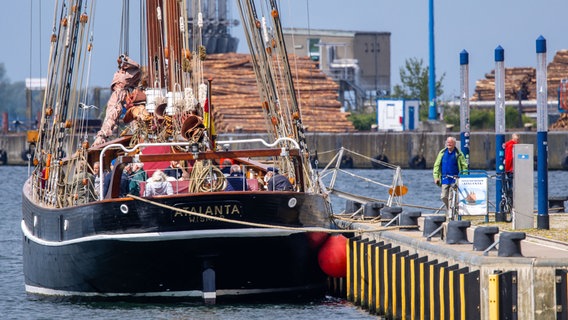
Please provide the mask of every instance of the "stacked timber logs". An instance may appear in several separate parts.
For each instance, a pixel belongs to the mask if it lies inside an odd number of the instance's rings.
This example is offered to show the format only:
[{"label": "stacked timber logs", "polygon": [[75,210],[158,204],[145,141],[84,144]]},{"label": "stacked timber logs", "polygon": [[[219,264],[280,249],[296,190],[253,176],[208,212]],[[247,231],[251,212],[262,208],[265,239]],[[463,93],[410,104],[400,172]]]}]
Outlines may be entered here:
[{"label": "stacked timber logs", "polygon": [[[528,100],[536,100],[536,69],[531,67],[522,67],[518,68],[505,68],[505,100],[518,100],[518,92],[524,85],[527,91],[524,98]],[[553,59],[547,66],[547,92],[549,100],[557,100],[558,96],[558,90],[562,79],[568,78],[568,50],[559,50],[555,55]],[[484,79],[476,81],[475,94],[471,97],[471,101],[495,101],[495,72],[494,70],[487,74]],[[551,125],[549,129],[558,130],[568,130],[568,115],[563,113],[560,117],[557,122]]]},{"label": "stacked timber logs", "polygon": [[[505,68],[505,100],[518,100],[517,93],[524,83],[527,87],[528,91],[526,99],[531,100],[536,100],[536,69],[532,67],[517,67],[515,68]],[[548,96],[550,100],[556,100],[558,92],[559,85],[562,79],[568,78],[568,50],[559,50],[547,67],[547,78]],[[490,73],[486,74],[485,79],[477,80],[476,83],[475,93],[471,100],[474,101],[491,101],[495,99],[495,72],[493,69]]]},{"label": "stacked timber logs", "polygon": [[549,129],[555,131],[559,131],[568,130],[568,113],[562,113],[556,122],[551,125]]},{"label": "stacked timber logs", "polygon": [[[562,79],[568,78],[568,50],[561,50],[557,52],[552,61],[547,68],[547,77],[548,95],[549,99],[553,97],[558,97],[558,90]],[[558,131],[563,130],[568,130],[568,114],[562,112],[558,120],[550,126],[550,129]]]},{"label": "stacked timber logs", "polygon": [[[529,67],[521,67],[517,68],[505,68],[505,100],[517,100],[518,98],[517,94],[525,85],[527,90],[527,100],[536,99],[536,69]],[[495,101],[495,72],[494,70],[485,75],[485,79],[477,80],[476,83],[475,93],[471,100],[474,101]]]},{"label": "stacked timber logs", "polygon": [[568,50],[564,49],[557,52],[552,61],[547,67],[547,78],[548,94],[549,100],[552,99],[556,100],[558,93],[559,86],[562,79],[568,78]]},{"label": "stacked timber logs", "polygon": [[[204,62],[204,74],[213,79],[212,92],[216,129],[218,133],[245,132],[266,132],[266,125],[257,88],[255,75],[248,54],[229,53],[225,54],[209,54]],[[295,86],[304,124],[310,132],[338,132],[355,131],[352,123],[347,119],[348,113],[341,112],[338,97],[338,85],[317,68],[314,62],[307,58],[291,56],[290,60]]]}]

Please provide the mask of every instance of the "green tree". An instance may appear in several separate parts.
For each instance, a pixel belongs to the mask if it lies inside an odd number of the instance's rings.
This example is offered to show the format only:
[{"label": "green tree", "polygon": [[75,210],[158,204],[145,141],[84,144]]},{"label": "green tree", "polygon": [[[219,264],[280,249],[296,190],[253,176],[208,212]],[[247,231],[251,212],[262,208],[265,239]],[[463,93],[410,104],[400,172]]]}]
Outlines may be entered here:
[{"label": "green tree", "polygon": [[[470,108],[470,127],[472,131],[494,131],[495,127],[495,112],[494,108]],[[444,121],[448,124],[452,124],[459,132],[460,128],[460,106],[444,106]],[[507,129],[523,129],[518,127],[518,110],[513,106],[506,106],[505,113],[505,123]],[[523,123],[531,123],[535,124],[535,120],[523,114]]]},{"label": "green tree", "polygon": [[[428,67],[423,65],[423,59],[413,58],[405,60],[405,65],[399,69],[401,82],[403,84],[398,84],[394,86],[391,96],[392,98],[407,99],[416,99],[420,100],[420,120],[426,120],[428,116],[429,98],[429,71]],[[445,76],[445,72],[436,82],[436,96],[439,97],[443,94],[442,82]]]},{"label": "green tree", "polygon": [[353,124],[353,125],[357,130],[362,131],[368,131],[370,130],[372,125],[377,123],[376,115],[376,111],[371,113],[352,113],[348,118]]}]

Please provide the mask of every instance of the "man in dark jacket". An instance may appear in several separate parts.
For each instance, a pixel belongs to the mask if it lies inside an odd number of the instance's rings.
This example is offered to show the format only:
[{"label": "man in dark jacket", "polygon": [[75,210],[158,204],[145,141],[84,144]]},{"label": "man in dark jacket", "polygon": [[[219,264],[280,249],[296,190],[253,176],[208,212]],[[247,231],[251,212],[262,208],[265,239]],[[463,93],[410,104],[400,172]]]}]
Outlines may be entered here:
[{"label": "man in dark jacket", "polygon": [[267,189],[270,191],[293,191],[293,187],[288,178],[282,175],[280,175],[278,169],[274,168],[269,168],[265,177],[265,181],[267,181]]},{"label": "man in dark jacket", "polygon": [[244,191],[248,190],[248,187],[247,182],[245,178],[239,165],[235,164],[233,164],[230,168],[230,175],[226,178],[227,180],[227,186],[225,190],[228,191]]}]

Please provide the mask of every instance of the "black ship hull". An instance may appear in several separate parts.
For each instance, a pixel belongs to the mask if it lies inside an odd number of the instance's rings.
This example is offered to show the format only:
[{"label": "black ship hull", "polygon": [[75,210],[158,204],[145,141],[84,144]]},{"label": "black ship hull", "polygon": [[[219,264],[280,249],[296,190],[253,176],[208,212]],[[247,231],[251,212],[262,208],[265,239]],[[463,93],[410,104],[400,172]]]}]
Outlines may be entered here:
[{"label": "black ship hull", "polygon": [[[317,248],[310,246],[310,233],[303,231],[300,227],[328,227],[328,205],[321,195],[290,192],[230,192],[167,196],[155,199],[153,203],[127,198],[98,201],[85,205],[62,209],[49,209],[38,206],[23,192],[23,250],[26,291],[33,294],[67,297],[132,298],[200,298],[211,299],[255,295],[278,294],[293,297],[322,292],[326,280],[317,263]],[[192,215],[188,211],[205,214],[216,219]]]}]

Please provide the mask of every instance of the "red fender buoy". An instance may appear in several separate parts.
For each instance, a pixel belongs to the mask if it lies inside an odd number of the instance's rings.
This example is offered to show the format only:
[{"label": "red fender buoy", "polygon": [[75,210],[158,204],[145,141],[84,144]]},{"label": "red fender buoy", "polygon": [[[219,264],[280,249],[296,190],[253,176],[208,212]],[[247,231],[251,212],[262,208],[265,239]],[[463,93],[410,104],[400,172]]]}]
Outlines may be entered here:
[{"label": "red fender buoy", "polygon": [[328,238],[321,248],[318,254],[318,261],[320,267],[324,273],[331,277],[341,278],[346,276],[347,266],[347,259],[346,252],[347,238],[342,235],[333,235]]},{"label": "red fender buoy", "polygon": [[310,232],[308,233],[307,234],[308,244],[311,249],[316,249],[320,248],[323,243],[328,239],[329,235],[328,233],[324,232]]}]

